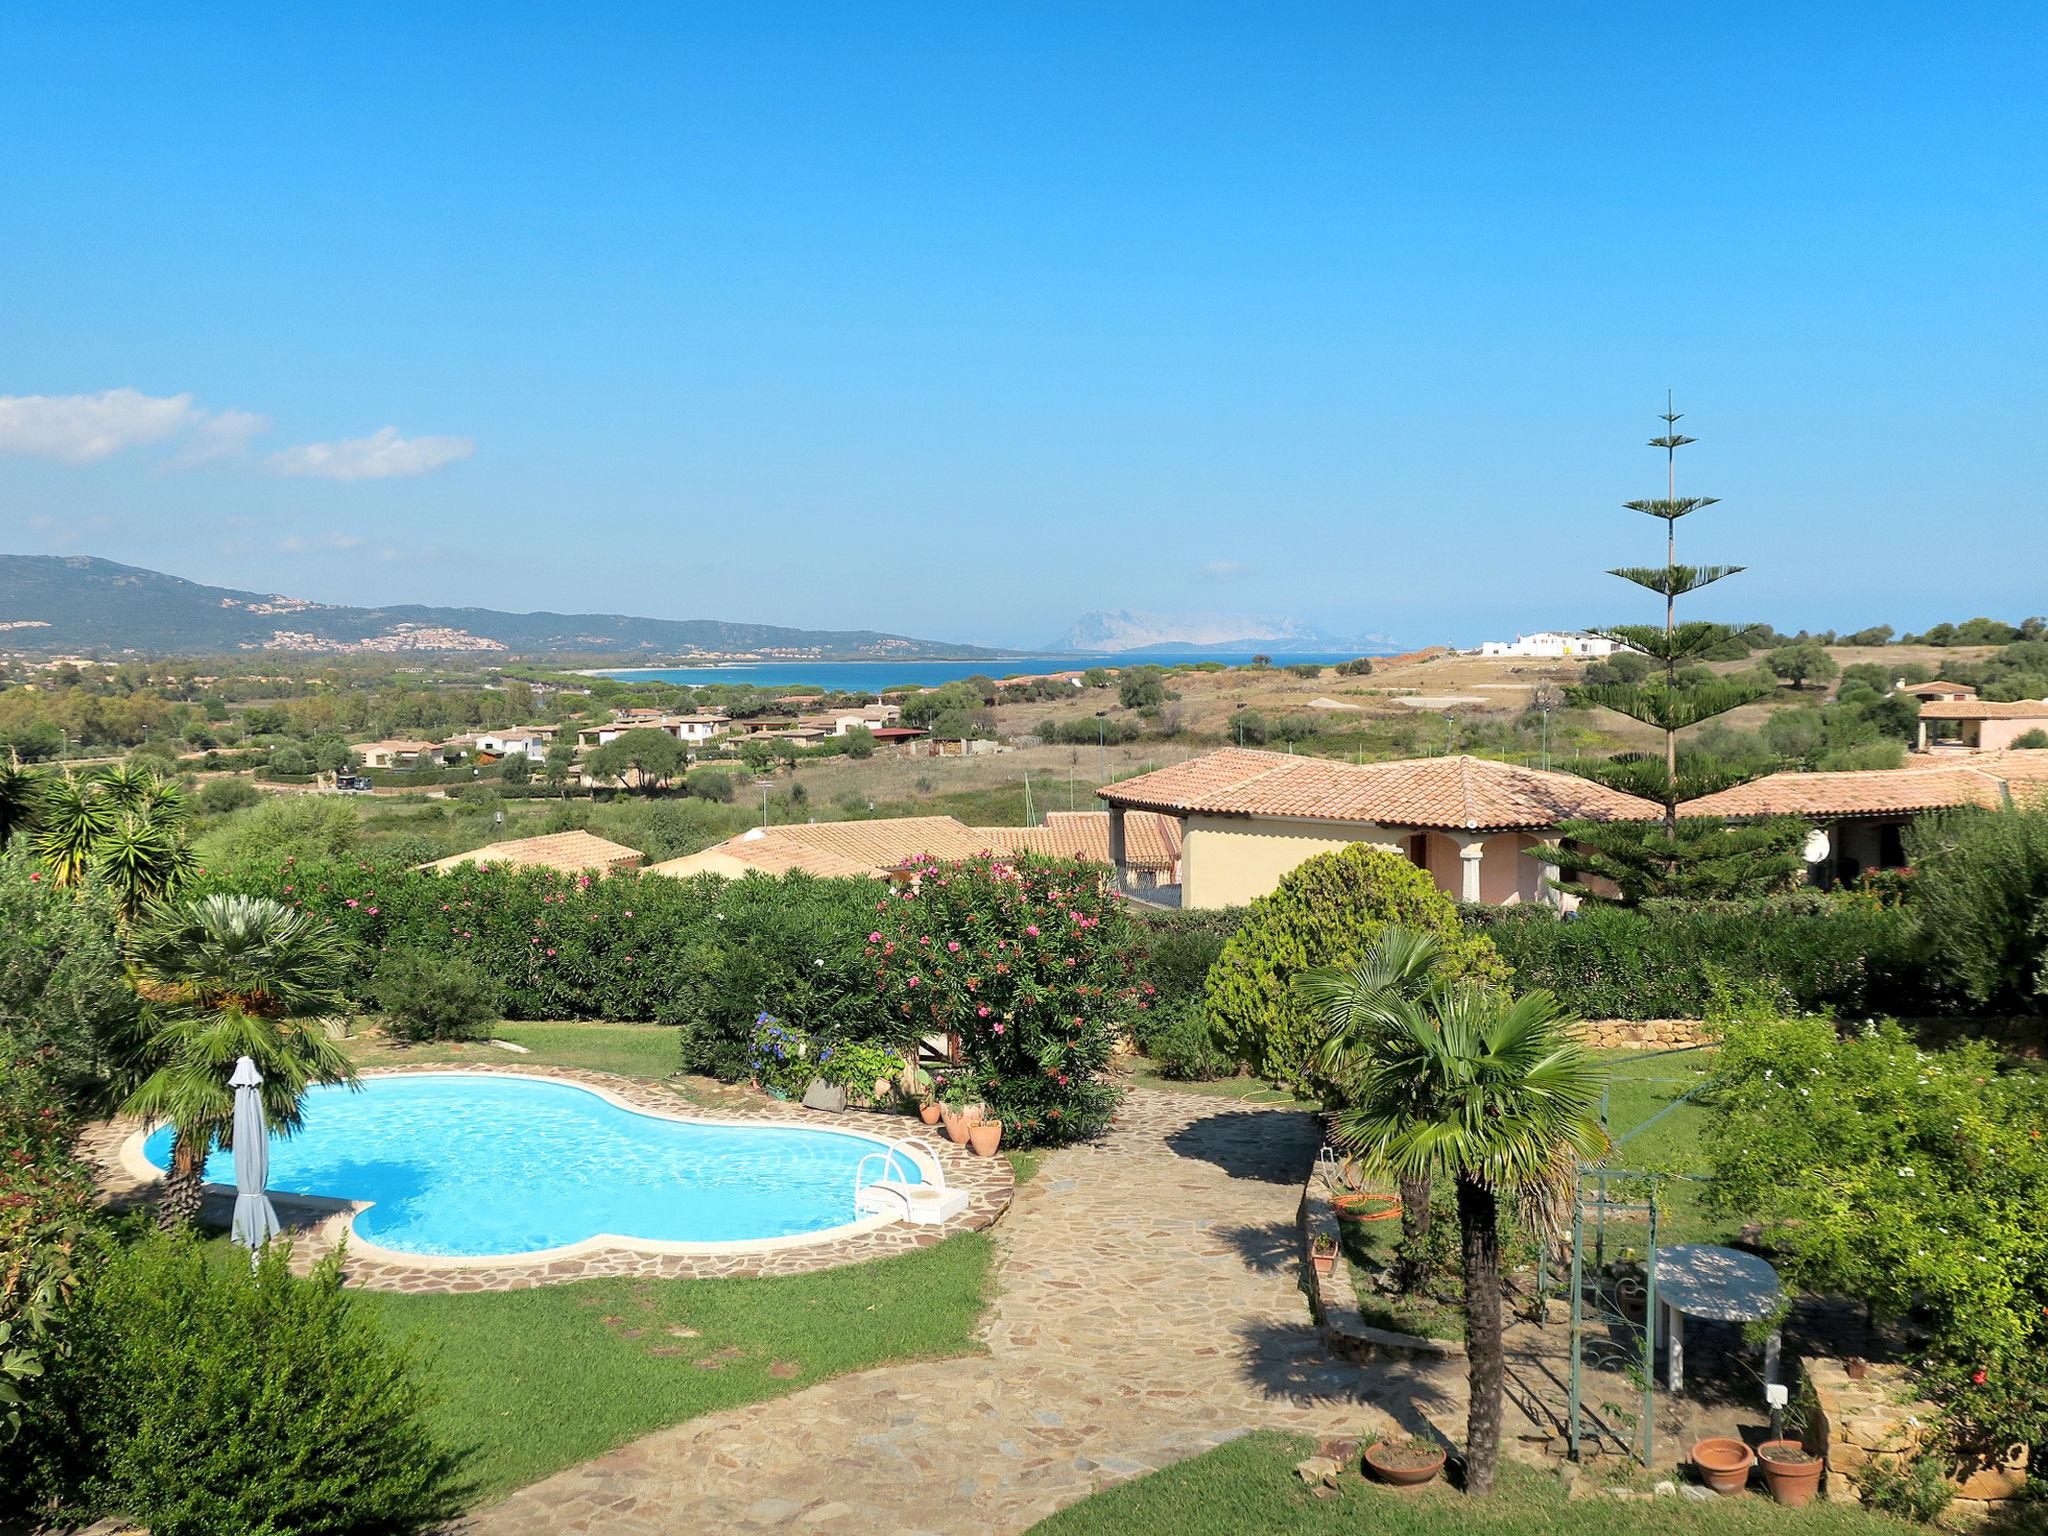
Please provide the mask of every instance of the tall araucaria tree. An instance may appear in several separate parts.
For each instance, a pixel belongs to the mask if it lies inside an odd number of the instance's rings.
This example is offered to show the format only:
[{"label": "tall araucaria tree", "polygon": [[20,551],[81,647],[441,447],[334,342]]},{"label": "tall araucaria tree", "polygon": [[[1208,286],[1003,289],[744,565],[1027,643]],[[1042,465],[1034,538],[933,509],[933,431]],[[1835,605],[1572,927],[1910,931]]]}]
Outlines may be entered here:
[{"label": "tall araucaria tree", "polygon": [[1719,502],[1714,496],[1679,496],[1676,486],[1676,451],[1697,441],[1676,430],[1681,416],[1667,405],[1665,431],[1648,445],[1667,454],[1667,495],[1624,503],[1627,508],[1665,522],[1666,556],[1663,566],[1615,568],[1609,573],[1664,597],[1663,624],[1609,626],[1595,632],[1651,659],[1653,671],[1641,682],[1588,684],[1571,690],[1571,702],[1609,709],[1655,728],[1664,738],[1658,753],[1624,753],[1603,762],[1578,764],[1576,771],[1662,807],[1659,823],[1570,821],[1559,826],[1557,841],[1530,850],[1531,855],[1559,868],[1558,888],[1581,897],[1633,905],[1649,897],[1725,898],[1783,887],[1797,875],[1804,825],[1794,818],[1769,818],[1737,825],[1716,817],[1680,820],[1681,803],[1742,782],[1759,771],[1680,752],[1679,733],[1770,694],[1771,686],[1710,673],[1704,663],[1746,632],[1745,627],[1677,618],[1676,600],[1743,570],[1736,565],[1683,565],[1677,561],[1675,530],[1679,520]]}]

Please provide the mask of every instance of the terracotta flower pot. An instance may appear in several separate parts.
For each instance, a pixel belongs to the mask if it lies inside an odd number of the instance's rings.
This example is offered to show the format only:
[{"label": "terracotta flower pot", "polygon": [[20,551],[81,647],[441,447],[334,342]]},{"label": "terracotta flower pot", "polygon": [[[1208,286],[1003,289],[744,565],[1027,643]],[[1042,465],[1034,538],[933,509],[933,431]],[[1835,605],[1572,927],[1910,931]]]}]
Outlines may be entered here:
[{"label": "terracotta flower pot", "polygon": [[1364,1465],[1380,1480],[1396,1487],[1413,1487],[1429,1482],[1442,1471],[1447,1454],[1442,1447],[1430,1447],[1421,1442],[1397,1442],[1376,1442],[1363,1452]]},{"label": "terracotta flower pot", "polygon": [[1328,1277],[1333,1273],[1337,1254],[1333,1249],[1326,1252],[1312,1251],[1310,1257],[1315,1274],[1320,1277]]},{"label": "terracotta flower pot", "polygon": [[1755,1452],[1742,1440],[1725,1437],[1713,1437],[1699,1441],[1692,1447],[1691,1460],[1703,1484],[1718,1493],[1729,1494],[1742,1491],[1756,1462]]},{"label": "terracotta flower pot", "polygon": [[1398,1196],[1384,1193],[1355,1191],[1336,1195],[1331,1201],[1333,1212],[1340,1221],[1358,1223],[1379,1221],[1398,1218],[1402,1213],[1402,1202]]},{"label": "terracotta flower pot", "polygon": [[984,1120],[970,1126],[968,1134],[968,1143],[975,1156],[992,1157],[999,1148],[1003,1130],[1002,1121]]},{"label": "terracotta flower pot", "polygon": [[1824,1466],[1822,1459],[1808,1451],[1801,1442],[1793,1440],[1771,1440],[1758,1446],[1757,1459],[1772,1497],[1782,1506],[1803,1507],[1813,1499],[1818,1489]]},{"label": "terracotta flower pot", "polygon": [[971,1130],[981,1117],[977,1109],[955,1110],[947,1109],[943,1113],[943,1122],[946,1135],[957,1144],[966,1144]]},{"label": "terracotta flower pot", "polygon": [[939,1124],[943,1114],[943,1107],[934,1101],[919,1105],[918,1114],[923,1124],[930,1126]]}]

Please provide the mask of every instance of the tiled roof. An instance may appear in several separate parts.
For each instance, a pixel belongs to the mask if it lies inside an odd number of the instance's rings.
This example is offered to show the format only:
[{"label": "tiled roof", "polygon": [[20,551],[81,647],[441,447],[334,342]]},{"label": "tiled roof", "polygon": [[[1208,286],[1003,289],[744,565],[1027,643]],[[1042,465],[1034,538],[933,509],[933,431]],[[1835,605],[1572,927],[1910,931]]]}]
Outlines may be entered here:
[{"label": "tiled roof", "polygon": [[1111,804],[1178,815],[1189,813],[1373,823],[1381,825],[1473,830],[1544,828],[1569,819],[1646,819],[1659,814],[1656,804],[1574,776],[1461,755],[1358,765],[1325,759],[1227,747],[1096,791]]},{"label": "tiled roof", "polygon": [[798,870],[821,877],[849,877],[872,876],[878,872],[869,864],[846,855],[791,840],[763,838],[748,842],[744,835],[705,850],[650,866],[646,873],[684,877],[708,871],[727,874],[726,863],[735,863],[773,875]]},{"label": "tiled roof", "polygon": [[[1031,828],[972,828],[992,851],[1011,853],[1031,852],[1053,857],[1077,858],[1109,863],[1109,812],[1048,812],[1043,826]],[[1181,846],[1181,824],[1177,817],[1149,812],[1130,812],[1125,819],[1126,868],[1169,871],[1179,862]]]},{"label": "tiled roof", "polygon": [[635,866],[642,856],[641,852],[584,831],[577,830],[497,843],[419,866],[424,869],[451,870],[463,865],[505,864],[517,867],[542,867],[568,871],[595,871]]},{"label": "tiled roof", "polygon": [[1975,697],[1978,691],[1975,686],[1938,679],[1926,682],[1907,685],[1897,691],[1926,698],[1948,695],[1961,695]]},{"label": "tiled roof", "polygon": [[1681,816],[1723,816],[1798,815],[1814,817],[1899,814],[1972,805],[1996,809],[2008,799],[2029,799],[2048,793],[2048,750],[1972,754],[1965,763],[1914,764],[1900,769],[1828,772],[1781,772],[1690,801],[1679,808]]},{"label": "tiled roof", "polygon": [[1935,699],[1922,704],[1919,717],[1930,720],[2029,719],[2048,720],[2048,701],[2026,700],[2007,702],[1973,699]]},{"label": "tiled roof", "polygon": [[422,753],[436,750],[436,743],[418,740],[386,739],[352,745],[351,750],[360,753],[375,751],[395,753]]}]

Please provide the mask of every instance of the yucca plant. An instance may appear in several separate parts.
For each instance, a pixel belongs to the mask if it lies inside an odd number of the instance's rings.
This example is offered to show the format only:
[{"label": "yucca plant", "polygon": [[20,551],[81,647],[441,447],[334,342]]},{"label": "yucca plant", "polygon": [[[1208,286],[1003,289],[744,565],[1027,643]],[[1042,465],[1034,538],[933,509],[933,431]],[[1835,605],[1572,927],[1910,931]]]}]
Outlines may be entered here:
[{"label": "yucca plant", "polygon": [[0,849],[4,847],[13,834],[28,827],[33,820],[40,795],[39,776],[13,762],[0,763]]},{"label": "yucca plant", "polygon": [[233,1094],[227,1080],[238,1056],[249,1055],[264,1078],[262,1093],[267,1123],[290,1131],[300,1124],[302,1095],[314,1083],[351,1082],[356,1073],[346,1054],[328,1038],[322,1017],[342,1005],[341,983],[350,959],[348,942],[328,922],[271,899],[240,895],[215,895],[152,910],[130,936],[127,959],[159,1023],[130,1072],[143,1079],[124,1104],[124,1112],[173,1123],[173,1153],[160,1220],[170,1230],[189,1225],[198,1212],[205,1160],[216,1138],[225,1144],[232,1125]]},{"label": "yucca plant", "polygon": [[100,780],[67,772],[45,778],[36,801],[31,847],[57,884],[70,887],[81,883],[89,872],[96,843],[113,827],[120,809]]},{"label": "yucca plant", "polygon": [[1470,1396],[1466,1438],[1466,1490],[1478,1496],[1490,1492],[1499,1458],[1504,1372],[1499,1220],[1501,1201],[1569,1189],[1578,1161],[1603,1154],[1607,1140],[1596,1116],[1604,1075],[1568,1032],[1572,1021],[1550,993],[1536,990],[1515,998],[1493,988],[1458,983],[1420,998],[1390,997],[1362,1008],[1353,1024],[1361,1064],[1335,1126],[1339,1143],[1366,1163],[1399,1177],[1448,1178],[1457,1192]]}]

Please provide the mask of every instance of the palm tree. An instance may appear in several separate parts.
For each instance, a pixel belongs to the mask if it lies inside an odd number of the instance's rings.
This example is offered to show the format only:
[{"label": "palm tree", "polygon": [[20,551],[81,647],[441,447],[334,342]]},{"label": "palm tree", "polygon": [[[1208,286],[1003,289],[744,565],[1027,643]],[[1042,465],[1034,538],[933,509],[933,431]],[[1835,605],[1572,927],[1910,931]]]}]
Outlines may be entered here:
[{"label": "palm tree", "polygon": [[1596,1113],[1604,1074],[1569,1035],[1570,1018],[1550,993],[1538,989],[1514,998],[1492,988],[1460,983],[1423,998],[1394,998],[1367,1006],[1354,1023],[1362,1058],[1349,1105],[1336,1116],[1339,1143],[1396,1176],[1447,1177],[1454,1183],[1460,1230],[1470,1394],[1466,1440],[1466,1489],[1475,1495],[1490,1492],[1499,1456],[1504,1376],[1499,1214],[1501,1198],[1519,1199],[1570,1185],[1578,1160],[1599,1156],[1607,1144]]},{"label": "palm tree", "polygon": [[173,888],[197,863],[184,834],[182,815],[175,802],[159,803],[154,809],[125,811],[96,839],[90,851],[92,872],[110,891],[123,918],[132,922],[147,908],[165,899]]},{"label": "palm tree", "polygon": [[14,832],[30,825],[34,817],[40,794],[39,777],[11,761],[0,765],[0,849],[4,847]]},{"label": "palm tree", "polygon": [[[1371,1021],[1393,1001],[1423,997],[1437,987],[1436,968],[1443,948],[1435,934],[1391,926],[1383,931],[1357,966],[1320,968],[1297,977],[1295,988],[1322,1016],[1326,1031],[1315,1060],[1316,1075],[1325,1101],[1338,1106],[1350,1102],[1350,1089],[1363,1068],[1372,1045]],[[1427,1249],[1431,1222],[1432,1186],[1428,1176],[1404,1173],[1396,1178],[1401,1202],[1402,1239],[1397,1259],[1397,1283],[1404,1292],[1421,1289],[1433,1278]]]},{"label": "palm tree", "polygon": [[90,868],[95,845],[114,824],[119,808],[99,780],[66,772],[44,779],[35,810],[32,849],[60,886],[80,885]]},{"label": "palm tree", "polygon": [[168,1229],[187,1226],[197,1214],[206,1157],[217,1137],[226,1143],[232,1124],[233,1094],[226,1081],[238,1056],[251,1056],[261,1074],[267,1123],[290,1131],[300,1124],[302,1094],[313,1083],[353,1082],[356,1073],[346,1054],[328,1039],[320,1017],[341,1004],[340,984],[349,960],[349,944],[324,920],[261,896],[215,895],[153,910],[131,936],[127,954],[143,995],[153,1004],[162,1022],[129,1072],[143,1079],[124,1103],[126,1113],[172,1121],[175,1137],[161,1220]]}]

